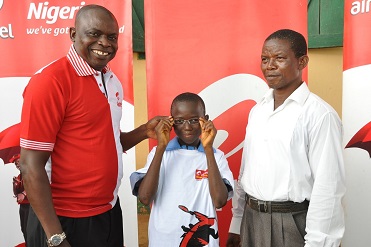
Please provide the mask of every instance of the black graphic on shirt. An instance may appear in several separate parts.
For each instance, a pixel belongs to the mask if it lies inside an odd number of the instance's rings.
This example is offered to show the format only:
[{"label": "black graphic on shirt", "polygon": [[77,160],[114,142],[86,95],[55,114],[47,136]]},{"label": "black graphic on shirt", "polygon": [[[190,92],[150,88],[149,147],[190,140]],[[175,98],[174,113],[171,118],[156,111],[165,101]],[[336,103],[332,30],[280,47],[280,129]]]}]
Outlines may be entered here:
[{"label": "black graphic on shirt", "polygon": [[195,216],[199,221],[195,224],[189,224],[189,227],[181,226],[184,232],[185,233],[181,236],[182,240],[179,247],[201,247],[205,246],[209,244],[209,235],[216,239],[219,237],[217,232],[210,227],[216,223],[215,218],[209,218],[205,215],[196,211],[189,211],[188,208],[182,205],[178,205],[180,209],[185,212]]}]

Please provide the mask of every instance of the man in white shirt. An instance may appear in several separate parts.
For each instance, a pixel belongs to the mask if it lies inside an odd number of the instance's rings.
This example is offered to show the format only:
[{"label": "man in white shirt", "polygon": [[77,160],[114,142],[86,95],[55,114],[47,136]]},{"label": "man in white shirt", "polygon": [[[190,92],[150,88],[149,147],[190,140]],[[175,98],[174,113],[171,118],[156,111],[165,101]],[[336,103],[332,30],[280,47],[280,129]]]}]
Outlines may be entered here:
[{"label": "man in white shirt", "polygon": [[252,109],[249,116],[239,177],[234,199],[233,214],[227,246],[269,247],[295,247],[299,246],[312,247],[339,247],[344,231],[344,217],[341,201],[345,192],[345,177],[342,150],[342,124],[335,110],[319,97],[310,92],[306,84],[302,79],[302,70],[308,65],[307,46],[304,36],[294,31],[285,29],[274,32],[265,41],[262,49],[261,68],[270,89],[260,102]]}]

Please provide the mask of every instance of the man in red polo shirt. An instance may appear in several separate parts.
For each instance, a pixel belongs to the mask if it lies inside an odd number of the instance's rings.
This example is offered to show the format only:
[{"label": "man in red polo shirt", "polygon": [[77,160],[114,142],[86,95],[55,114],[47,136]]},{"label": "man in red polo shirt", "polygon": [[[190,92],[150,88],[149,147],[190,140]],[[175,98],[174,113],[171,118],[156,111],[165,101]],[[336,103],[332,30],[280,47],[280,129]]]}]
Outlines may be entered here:
[{"label": "man in red polo shirt", "polygon": [[[122,152],[132,147],[146,138],[155,138],[154,128],[161,117],[155,118],[128,133],[121,132],[119,128],[122,112],[123,88],[116,76],[107,65],[115,56],[118,46],[119,27],[116,19],[110,11],[99,5],[86,5],[80,9],[76,16],[75,27],[70,27],[70,37],[72,44],[67,55],[47,66],[32,77],[24,92],[21,126],[21,168],[25,186],[31,206],[29,217],[27,242],[29,247],[58,246],[95,246],[116,247],[123,246],[123,233],[121,209],[117,195],[122,175]],[[45,171],[50,170],[50,177]]]}]

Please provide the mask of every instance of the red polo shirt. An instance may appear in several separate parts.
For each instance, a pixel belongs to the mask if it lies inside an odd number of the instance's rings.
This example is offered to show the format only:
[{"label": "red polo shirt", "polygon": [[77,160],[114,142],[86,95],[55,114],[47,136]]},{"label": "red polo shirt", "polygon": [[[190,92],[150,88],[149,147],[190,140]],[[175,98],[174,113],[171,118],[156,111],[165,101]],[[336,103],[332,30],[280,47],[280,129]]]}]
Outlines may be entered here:
[{"label": "red polo shirt", "polygon": [[[122,148],[119,140],[123,93],[122,86],[116,76],[106,67],[103,73],[94,70],[81,58],[71,45],[68,55],[50,64],[32,77],[24,92],[24,103],[22,111],[21,130],[21,147],[34,150],[51,151],[51,185],[54,205],[58,215],[70,217],[86,217],[96,215],[109,210],[116,203],[118,189],[122,176]],[[106,84],[106,91],[103,86],[102,75]]]}]

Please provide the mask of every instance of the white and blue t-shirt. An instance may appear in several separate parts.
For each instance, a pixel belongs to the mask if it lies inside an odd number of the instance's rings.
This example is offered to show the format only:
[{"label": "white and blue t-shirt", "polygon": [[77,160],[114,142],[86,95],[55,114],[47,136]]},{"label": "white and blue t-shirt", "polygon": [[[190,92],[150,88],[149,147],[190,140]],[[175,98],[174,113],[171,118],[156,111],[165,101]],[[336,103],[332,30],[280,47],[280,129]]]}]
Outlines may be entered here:
[{"label": "white and blue t-shirt", "polygon": [[[211,198],[209,190],[207,161],[202,145],[192,150],[186,149],[180,146],[177,136],[169,142],[163,157],[160,170],[158,189],[152,205],[149,223],[149,247],[171,247],[202,246],[219,247],[219,237],[216,211]],[[214,149],[215,158],[222,178],[228,189],[228,200],[233,196],[233,176],[223,152],[217,149]],[[148,156],[145,167],[134,172],[130,177],[133,194],[137,195],[139,184],[141,180],[147,172],[154,156],[156,148],[155,146]]]}]

